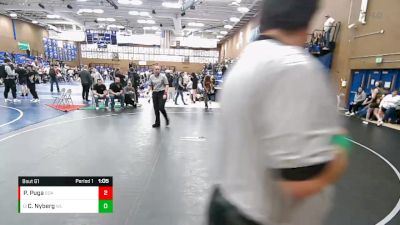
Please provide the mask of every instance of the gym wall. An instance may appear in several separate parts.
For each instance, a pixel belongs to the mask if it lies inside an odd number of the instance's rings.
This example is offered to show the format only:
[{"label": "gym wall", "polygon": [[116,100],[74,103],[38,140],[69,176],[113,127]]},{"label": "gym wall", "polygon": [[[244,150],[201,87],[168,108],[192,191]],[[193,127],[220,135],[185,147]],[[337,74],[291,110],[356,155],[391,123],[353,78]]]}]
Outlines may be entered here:
[{"label": "gym wall", "polygon": [[[331,15],[336,21],[340,21],[342,25],[338,38],[332,66],[332,79],[336,82],[338,92],[345,94],[345,99],[348,99],[349,91],[351,84],[351,69],[389,69],[400,68],[400,30],[397,28],[400,27],[400,20],[398,19],[400,14],[400,1],[396,0],[369,0],[366,18],[366,24],[362,24],[358,22],[362,0],[348,0],[340,2],[324,0],[323,4],[320,11],[316,16],[311,26],[321,29],[325,18],[323,17],[327,14]],[[347,88],[342,88],[339,86],[341,79],[348,81]],[[376,63],[376,57],[388,54],[387,56],[383,56],[383,63],[379,64]],[[356,24],[357,28],[352,30],[347,27],[351,24]],[[382,29],[384,33],[379,33]]]},{"label": "gym wall", "polygon": [[16,40],[14,40],[13,24],[11,18],[6,16],[0,15],[0,51],[5,51],[17,53],[26,53],[26,51],[18,50],[18,42],[25,42],[29,43],[31,50],[31,54],[43,54],[44,51],[43,40],[44,37],[48,37],[48,33],[46,29],[36,25],[18,20],[14,20],[15,24]]},{"label": "gym wall", "polygon": [[[366,18],[366,24],[360,24],[358,20],[360,12],[362,0],[341,0],[343,1],[321,0],[320,10],[316,14],[310,26],[310,32],[315,29],[322,29],[325,19],[325,15],[330,15],[337,21],[341,22],[341,26],[335,50],[331,73],[331,78],[335,83],[338,93],[342,93],[346,95],[344,99],[348,99],[349,89],[351,85],[351,69],[389,69],[400,68],[400,28],[400,20],[398,19],[400,14],[400,0],[369,0]],[[221,45],[221,56],[228,58],[236,58],[245,45],[243,45],[240,49],[236,49],[236,44],[239,39],[239,32],[230,39]],[[252,28],[258,25],[257,19],[254,19],[241,29],[244,31]],[[383,55],[383,64],[377,64],[375,60],[378,55]],[[348,81],[347,87],[343,88],[339,85],[342,79]],[[349,29],[347,25],[355,23],[357,27],[356,29]],[[363,36],[364,35],[381,31],[384,30],[383,34],[380,33],[371,35]],[[224,51],[225,45],[227,49]]]},{"label": "gym wall", "polygon": [[259,17],[258,19],[257,17],[250,21],[241,29],[229,39],[221,45],[220,52],[220,62],[224,59],[233,59],[237,58],[240,54],[241,50],[249,43],[248,39],[249,40],[251,35],[251,31],[259,25]]}]

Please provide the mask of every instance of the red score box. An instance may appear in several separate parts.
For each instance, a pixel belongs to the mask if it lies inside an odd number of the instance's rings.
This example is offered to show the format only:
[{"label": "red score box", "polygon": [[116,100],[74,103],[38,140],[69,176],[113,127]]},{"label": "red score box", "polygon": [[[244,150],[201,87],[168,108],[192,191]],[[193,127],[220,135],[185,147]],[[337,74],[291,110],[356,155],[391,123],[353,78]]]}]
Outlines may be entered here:
[{"label": "red score box", "polygon": [[99,186],[99,200],[112,200],[113,198],[113,191],[112,186]]}]

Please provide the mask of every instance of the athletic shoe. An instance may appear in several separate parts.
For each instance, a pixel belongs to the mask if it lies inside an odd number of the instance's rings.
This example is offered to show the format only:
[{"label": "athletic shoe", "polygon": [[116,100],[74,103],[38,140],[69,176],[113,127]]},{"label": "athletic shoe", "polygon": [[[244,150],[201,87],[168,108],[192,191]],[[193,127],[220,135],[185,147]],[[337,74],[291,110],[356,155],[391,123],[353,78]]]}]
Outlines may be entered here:
[{"label": "athletic shoe", "polygon": [[352,113],[348,112],[345,112],[345,115],[350,115]]},{"label": "athletic shoe", "polygon": [[99,110],[99,107],[96,107],[96,110]]},{"label": "athletic shoe", "polygon": [[367,122],[369,121],[363,121],[362,123],[366,125],[370,124]]},{"label": "athletic shoe", "polygon": [[167,117],[166,122],[166,126],[169,126],[170,122],[170,121]]},{"label": "athletic shoe", "polygon": [[14,99],[13,102],[16,103],[20,103],[22,101],[18,99]]},{"label": "athletic shoe", "polygon": [[39,103],[41,101],[39,99],[35,99],[34,102],[35,103]]},{"label": "athletic shoe", "polygon": [[13,101],[9,99],[4,99],[5,104],[6,103],[11,102]]},{"label": "athletic shoe", "polygon": [[354,116],[355,114],[353,111],[350,115],[350,116]]},{"label": "athletic shoe", "polygon": [[30,102],[36,102],[36,99],[31,99]]},{"label": "athletic shoe", "polygon": [[377,126],[379,127],[383,125],[383,121],[378,121]]},{"label": "athletic shoe", "polygon": [[160,126],[160,124],[153,124],[152,127],[155,128],[159,128]]}]

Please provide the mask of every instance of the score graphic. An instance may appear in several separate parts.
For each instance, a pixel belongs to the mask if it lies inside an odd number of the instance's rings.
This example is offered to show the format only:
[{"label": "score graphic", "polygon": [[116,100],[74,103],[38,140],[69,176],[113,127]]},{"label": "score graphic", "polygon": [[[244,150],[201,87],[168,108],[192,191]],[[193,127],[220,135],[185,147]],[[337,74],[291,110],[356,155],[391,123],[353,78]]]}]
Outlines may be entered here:
[{"label": "score graphic", "polygon": [[112,177],[18,177],[18,212],[21,213],[113,213],[113,188]]}]

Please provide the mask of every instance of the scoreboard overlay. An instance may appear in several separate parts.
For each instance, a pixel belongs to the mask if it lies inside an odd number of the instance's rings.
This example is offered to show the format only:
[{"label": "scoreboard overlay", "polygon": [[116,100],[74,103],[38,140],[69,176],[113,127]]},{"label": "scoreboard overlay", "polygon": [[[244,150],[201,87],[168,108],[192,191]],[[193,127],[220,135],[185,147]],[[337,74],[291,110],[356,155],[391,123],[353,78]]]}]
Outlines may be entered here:
[{"label": "scoreboard overlay", "polygon": [[33,177],[18,177],[18,213],[113,213],[113,180],[111,176],[105,177],[51,177],[47,176]]}]

